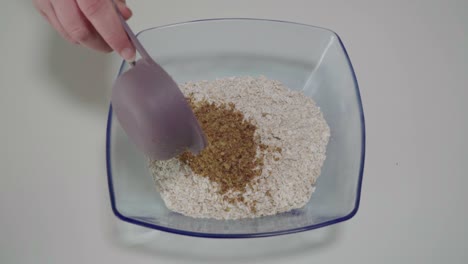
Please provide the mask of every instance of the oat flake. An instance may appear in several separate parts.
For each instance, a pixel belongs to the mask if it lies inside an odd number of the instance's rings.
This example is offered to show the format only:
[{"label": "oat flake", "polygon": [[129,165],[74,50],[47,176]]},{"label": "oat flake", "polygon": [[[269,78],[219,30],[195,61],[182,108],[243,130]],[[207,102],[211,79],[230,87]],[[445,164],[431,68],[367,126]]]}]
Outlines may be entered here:
[{"label": "oat flake", "polygon": [[236,108],[242,112],[246,119],[250,118],[257,127],[256,133],[264,144],[281,148],[281,153],[275,153],[265,157],[262,175],[254,178],[243,194],[244,202],[231,203],[225,198],[235,198],[239,193],[229,192],[223,195],[219,193],[217,183],[211,182],[208,178],[197,175],[191,169],[176,158],[166,161],[150,161],[150,166],[157,188],[166,205],[171,210],[189,216],[199,218],[231,219],[250,218],[271,215],[302,207],[309,201],[324,162],[326,149],[330,135],[330,130],[320,110],[311,99],[300,92],[290,90],[278,81],[268,79],[262,76],[257,78],[251,77],[234,77],[210,81],[190,82],[179,86],[185,95],[192,93],[195,100],[206,100],[217,103],[234,103]]}]

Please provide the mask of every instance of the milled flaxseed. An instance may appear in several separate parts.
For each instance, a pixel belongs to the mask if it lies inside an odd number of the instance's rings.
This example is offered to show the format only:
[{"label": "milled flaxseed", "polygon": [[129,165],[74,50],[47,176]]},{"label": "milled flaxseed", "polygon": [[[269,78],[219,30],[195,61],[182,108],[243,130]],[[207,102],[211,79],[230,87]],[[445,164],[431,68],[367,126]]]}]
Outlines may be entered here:
[{"label": "milled flaxseed", "polygon": [[220,193],[225,193],[232,190],[244,192],[247,184],[255,177],[261,175],[263,164],[263,155],[257,156],[257,150],[260,144],[260,139],[255,137],[256,126],[252,124],[249,120],[245,120],[244,116],[232,103],[228,104],[223,103],[218,104],[204,100],[196,102],[189,96],[189,102],[208,140],[208,146],[200,154],[196,156],[189,152],[182,154],[178,159],[183,163],[189,166],[192,171],[198,175],[205,177],[218,184]]}]

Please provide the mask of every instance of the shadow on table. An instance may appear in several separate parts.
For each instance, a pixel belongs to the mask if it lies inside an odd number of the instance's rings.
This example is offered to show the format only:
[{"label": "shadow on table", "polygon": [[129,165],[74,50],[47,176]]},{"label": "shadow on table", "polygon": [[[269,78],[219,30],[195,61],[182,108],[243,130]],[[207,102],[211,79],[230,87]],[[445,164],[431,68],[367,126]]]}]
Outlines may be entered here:
[{"label": "shadow on table", "polygon": [[116,224],[111,239],[121,248],[160,258],[163,257],[169,260],[178,261],[197,261],[205,263],[218,263],[224,260],[237,261],[251,261],[287,259],[289,257],[297,257],[305,254],[310,255],[311,253],[321,251],[331,246],[341,238],[340,226],[336,225],[307,232],[274,237],[251,239],[209,239],[189,237],[162,232],[141,227],[116,220]]},{"label": "shadow on table", "polygon": [[51,31],[50,40],[46,56],[48,57],[48,64],[44,66],[44,71],[56,81],[60,90],[56,92],[60,94],[71,104],[76,104],[87,111],[96,111],[101,113],[107,110],[109,101],[109,93],[112,86],[112,79],[110,71],[112,70],[112,61],[111,56],[92,51],[80,46],[71,44],[60,38],[59,35]]}]

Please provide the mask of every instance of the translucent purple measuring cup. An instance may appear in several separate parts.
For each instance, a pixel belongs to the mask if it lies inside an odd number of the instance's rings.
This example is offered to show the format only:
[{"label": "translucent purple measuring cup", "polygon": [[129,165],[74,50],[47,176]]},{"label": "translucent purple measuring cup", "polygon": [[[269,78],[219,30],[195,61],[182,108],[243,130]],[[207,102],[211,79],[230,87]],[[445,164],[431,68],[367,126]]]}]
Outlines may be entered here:
[{"label": "translucent purple measuring cup", "polygon": [[178,86],[168,73],[150,57],[124,19],[117,8],[116,9],[121,21],[131,41],[142,58],[132,63],[133,67],[118,77],[114,84],[111,97],[113,110],[119,122],[129,138],[136,146],[150,158],[158,160],[166,160],[176,156],[186,150],[189,150],[196,155],[207,146],[206,138],[192,110]]}]

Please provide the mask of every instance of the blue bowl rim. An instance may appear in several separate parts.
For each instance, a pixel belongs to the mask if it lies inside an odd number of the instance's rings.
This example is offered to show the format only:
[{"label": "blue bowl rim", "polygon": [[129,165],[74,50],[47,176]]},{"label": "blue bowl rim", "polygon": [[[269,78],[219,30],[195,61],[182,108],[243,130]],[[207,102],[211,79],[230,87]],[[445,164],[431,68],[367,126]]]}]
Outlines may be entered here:
[{"label": "blue bowl rim", "polygon": [[[112,179],[111,154],[111,143],[112,111],[112,103],[109,107],[108,118],[106,132],[106,161],[108,184],[112,211],[120,220],[137,225],[166,232],[188,236],[211,238],[250,238],[265,237],[289,234],[311,230],[339,223],[350,219],[356,215],[360,205],[360,201],[364,169],[365,157],[366,136],[365,127],[365,120],[360,91],[356,75],[347,51],[341,39],[337,33],[329,29],[300,23],[278,20],[250,18],[213,18],[209,19],[203,19],[177,23],[154,27],[140,31],[137,36],[147,31],[195,23],[215,21],[257,21],[283,23],[310,27],[327,31],[332,33],[337,38],[339,43],[345,54],[346,59],[352,74],[355,89],[359,107],[362,133],[361,138],[362,143],[359,175],[355,205],[352,211],[346,215],[335,219],[312,225],[298,228],[269,232],[255,233],[220,234],[210,233],[194,232],[170,228],[149,223],[128,217],[119,212],[116,205]],[[126,62],[123,61],[119,70],[119,75],[121,74]]]}]

